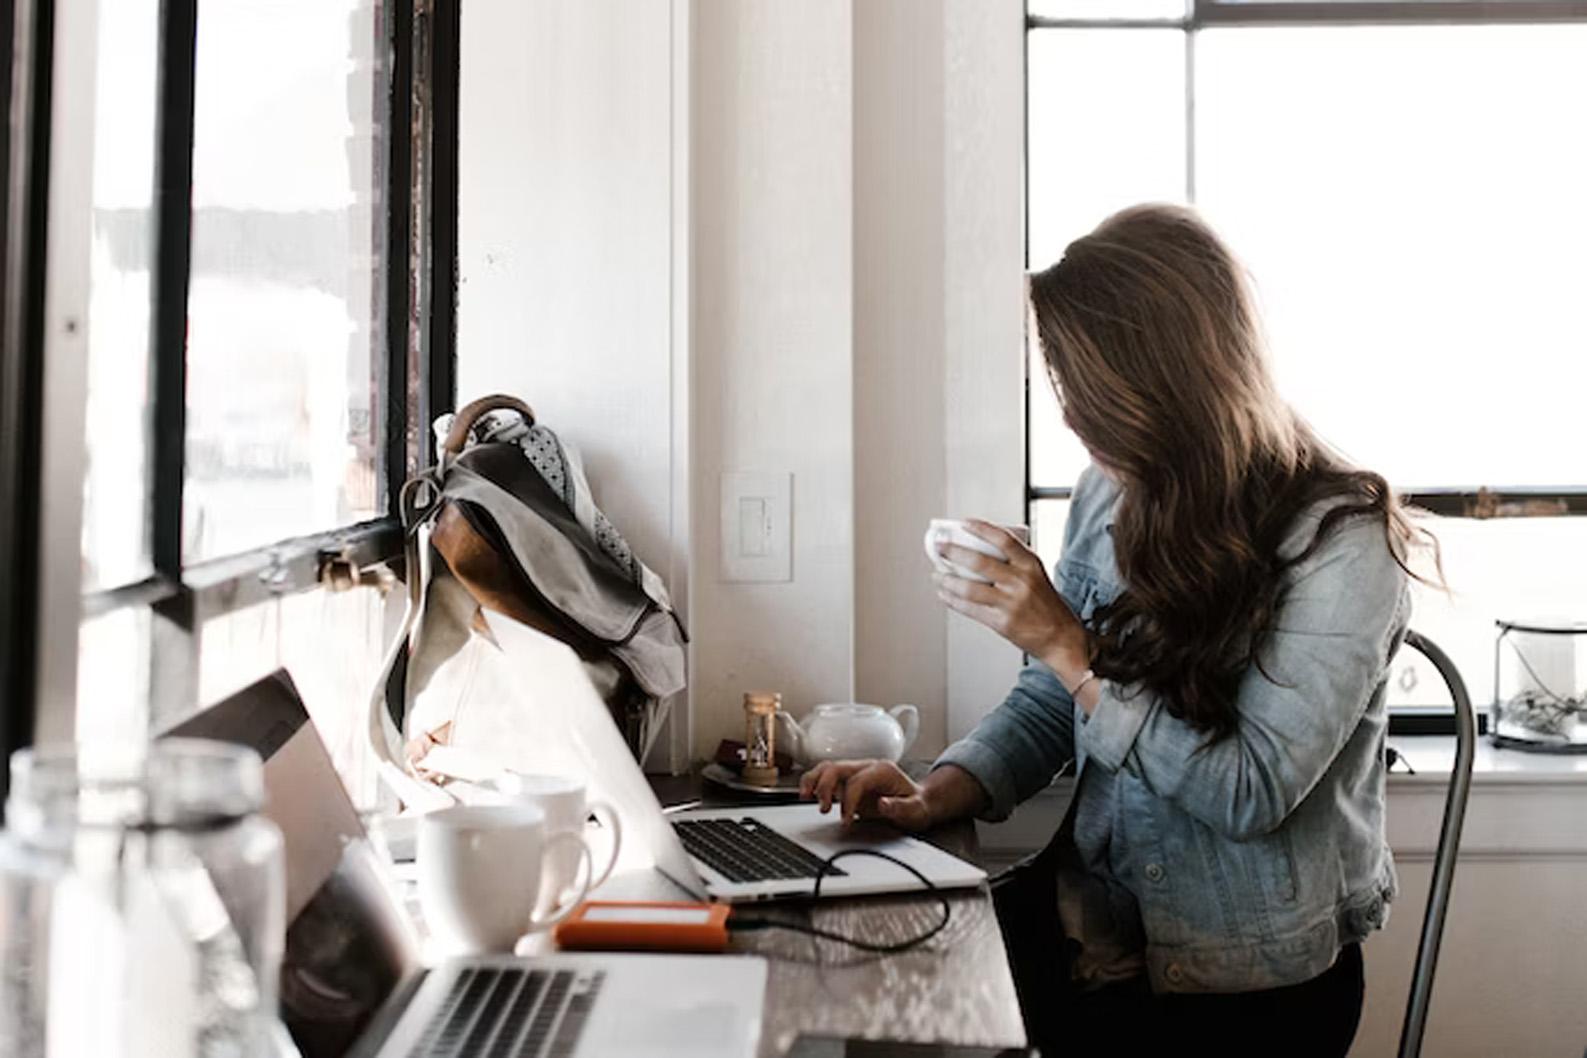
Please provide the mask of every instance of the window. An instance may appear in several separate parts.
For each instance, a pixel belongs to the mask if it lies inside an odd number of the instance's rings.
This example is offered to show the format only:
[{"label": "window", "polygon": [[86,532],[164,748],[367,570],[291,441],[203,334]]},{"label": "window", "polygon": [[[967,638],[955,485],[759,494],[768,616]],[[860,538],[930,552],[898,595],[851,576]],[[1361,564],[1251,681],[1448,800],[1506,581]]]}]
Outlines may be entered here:
[{"label": "window", "polygon": [[[1027,39],[1027,238],[1030,268],[1046,268],[1076,238],[1119,207],[1150,200],[1192,202],[1227,239],[1252,273],[1282,391],[1327,439],[1441,515],[1481,514],[1502,500],[1551,514],[1587,513],[1587,455],[1574,409],[1587,385],[1587,321],[1578,292],[1587,287],[1587,138],[1578,133],[1587,109],[1587,3],[1314,2],[1030,0]],[[1474,692],[1490,684],[1494,618],[1578,613],[1587,585],[1556,558],[1587,549],[1587,519],[1442,520],[1437,526],[1454,597],[1420,591],[1415,624],[1455,657]],[[1038,549],[1055,561],[1070,487],[1087,460],[1062,423],[1036,348],[1029,359],[1030,515]],[[1400,702],[1413,703],[1422,689],[1413,672],[1396,682]]]},{"label": "window", "polygon": [[319,584],[333,558],[374,569],[401,554],[394,500],[403,481],[429,457],[427,419],[451,403],[457,5],[412,0],[120,0],[100,7],[91,48],[94,74],[87,272],[87,356],[82,411],[81,627],[79,631],[75,729],[80,739],[140,738],[284,665],[290,667],[351,787],[366,794],[360,712],[387,643],[389,573],[370,574],[367,586],[337,595]]}]

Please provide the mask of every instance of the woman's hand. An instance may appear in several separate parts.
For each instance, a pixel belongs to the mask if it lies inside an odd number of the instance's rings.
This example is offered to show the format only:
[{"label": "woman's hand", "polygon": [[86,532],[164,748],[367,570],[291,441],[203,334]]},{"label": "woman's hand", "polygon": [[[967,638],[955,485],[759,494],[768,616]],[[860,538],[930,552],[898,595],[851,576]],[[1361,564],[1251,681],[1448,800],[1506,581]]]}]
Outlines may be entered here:
[{"label": "woman's hand", "polygon": [[982,623],[1027,653],[1046,663],[1070,688],[1080,681],[1089,667],[1090,649],[1087,633],[1053,586],[1038,556],[1007,530],[981,520],[968,520],[965,524],[970,531],[1008,555],[1006,562],[952,543],[940,545],[939,554],[953,564],[986,577],[994,583],[983,584],[948,573],[934,573],[939,596],[951,608]]},{"label": "woman's hand", "polygon": [[925,798],[923,789],[893,762],[880,760],[853,760],[849,761],[823,761],[810,769],[801,777],[800,790],[802,798],[819,800],[821,813],[828,813],[834,805],[839,806],[843,823],[848,824],[860,819],[883,819],[907,831],[922,831],[935,823]]},{"label": "woman's hand", "polygon": [[861,819],[881,819],[907,831],[916,832],[981,811],[989,797],[974,776],[953,764],[934,768],[922,783],[915,782],[890,760],[853,760],[819,762],[801,777],[800,792],[803,798],[818,800],[823,814],[838,806],[845,825]]}]

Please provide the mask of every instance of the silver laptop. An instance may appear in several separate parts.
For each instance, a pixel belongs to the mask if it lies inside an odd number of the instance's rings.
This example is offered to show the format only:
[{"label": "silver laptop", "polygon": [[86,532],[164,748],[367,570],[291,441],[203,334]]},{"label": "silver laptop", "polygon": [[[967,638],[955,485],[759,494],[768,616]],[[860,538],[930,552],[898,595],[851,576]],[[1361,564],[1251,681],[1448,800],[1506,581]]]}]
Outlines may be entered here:
[{"label": "silver laptop", "polygon": [[[731,902],[811,897],[821,862],[838,851],[859,848],[876,850],[910,865],[938,888],[975,887],[987,879],[983,870],[932,845],[875,823],[846,828],[835,815],[822,815],[813,804],[684,811],[665,815],[647,780],[620,735],[576,655],[562,643],[500,614],[486,611],[489,628],[503,652],[500,664],[481,665],[474,673],[473,696],[517,703],[525,725],[544,729],[544,737],[519,740],[512,766],[520,770],[585,776],[593,796],[610,802],[620,815],[625,834],[636,833],[641,840],[622,845],[649,853],[649,862],[619,862],[620,867],[654,866],[694,897]],[[850,856],[838,860],[821,881],[822,898],[920,890],[925,885],[910,871],[873,856]]]},{"label": "silver laptop", "polygon": [[579,1058],[684,1058],[748,1058],[758,1045],[767,972],[763,959],[733,956],[553,955],[542,957],[475,957],[422,968],[414,931],[332,765],[329,755],[286,673],[279,672],[166,733],[218,739],[252,746],[264,757],[268,814],[284,832],[288,887],[288,927],[281,985],[282,1016],[303,1058],[484,1058],[488,1056]]}]

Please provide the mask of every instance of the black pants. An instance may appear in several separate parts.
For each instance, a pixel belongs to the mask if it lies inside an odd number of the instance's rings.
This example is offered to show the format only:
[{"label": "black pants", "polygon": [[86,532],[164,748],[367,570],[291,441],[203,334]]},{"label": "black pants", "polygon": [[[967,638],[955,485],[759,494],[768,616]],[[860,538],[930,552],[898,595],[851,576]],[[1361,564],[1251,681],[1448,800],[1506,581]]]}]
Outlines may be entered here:
[{"label": "black pants", "polygon": [[995,881],[993,895],[1031,1045],[1050,1058],[1095,1054],[1122,1056],[1211,1052],[1222,1058],[1281,1055],[1299,1058],[1345,1058],[1358,1028],[1364,992],[1363,962],[1359,944],[1344,947],[1329,970],[1307,982],[1271,990],[1224,994],[1153,994],[1143,977],[1085,993],[1073,988],[1068,971],[1075,946],[1064,937],[1056,912],[1055,880],[1040,857]]}]

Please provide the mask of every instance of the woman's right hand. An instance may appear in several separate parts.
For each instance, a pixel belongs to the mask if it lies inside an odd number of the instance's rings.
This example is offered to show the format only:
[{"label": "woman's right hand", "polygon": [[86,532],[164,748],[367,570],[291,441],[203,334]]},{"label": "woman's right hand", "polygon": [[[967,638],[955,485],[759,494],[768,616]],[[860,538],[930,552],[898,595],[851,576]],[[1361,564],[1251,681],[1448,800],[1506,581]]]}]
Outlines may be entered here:
[{"label": "woman's right hand", "polygon": [[923,788],[891,761],[879,760],[820,761],[801,777],[800,790],[802,798],[818,800],[822,814],[828,812],[837,804],[845,825],[863,819],[882,819],[908,831],[923,831],[936,823],[927,804]]}]

